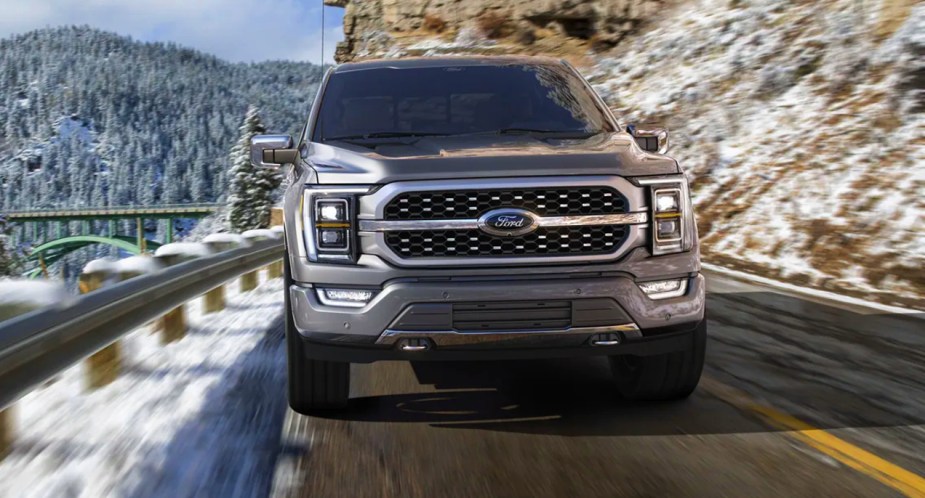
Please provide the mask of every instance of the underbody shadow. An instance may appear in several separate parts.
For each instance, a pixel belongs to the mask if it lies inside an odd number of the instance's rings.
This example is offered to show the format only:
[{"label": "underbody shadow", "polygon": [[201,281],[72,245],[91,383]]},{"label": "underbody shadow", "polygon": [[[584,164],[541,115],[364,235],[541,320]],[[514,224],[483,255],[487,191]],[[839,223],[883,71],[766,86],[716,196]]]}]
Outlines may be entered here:
[{"label": "underbody shadow", "polygon": [[[733,385],[755,398],[824,428],[909,426],[925,423],[925,321],[912,316],[861,314],[795,297],[768,292],[741,293],[712,294],[708,297],[709,337],[705,372],[722,383]],[[418,383],[432,385],[437,392],[409,392],[355,398],[346,412],[318,414],[327,418],[375,422],[423,423],[443,427],[573,436],[590,435],[716,434],[774,431],[751,415],[743,413],[701,389],[685,401],[644,403],[625,401],[616,394],[606,357],[500,362],[421,362],[412,364]],[[373,364],[366,373],[376,376],[384,368]]]}]

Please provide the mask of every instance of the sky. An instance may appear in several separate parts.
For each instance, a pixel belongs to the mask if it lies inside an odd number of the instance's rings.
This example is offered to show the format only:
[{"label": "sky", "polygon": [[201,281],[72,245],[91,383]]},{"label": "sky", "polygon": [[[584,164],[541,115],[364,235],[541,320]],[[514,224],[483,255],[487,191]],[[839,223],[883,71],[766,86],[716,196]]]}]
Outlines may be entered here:
[{"label": "sky", "polygon": [[[321,0],[0,0],[0,38],[40,28],[67,25],[85,25],[130,36],[141,41],[170,41],[236,62],[254,62],[283,59],[319,63],[321,58]],[[325,7],[325,62],[332,63],[335,44],[343,39],[342,26],[343,8]]]}]

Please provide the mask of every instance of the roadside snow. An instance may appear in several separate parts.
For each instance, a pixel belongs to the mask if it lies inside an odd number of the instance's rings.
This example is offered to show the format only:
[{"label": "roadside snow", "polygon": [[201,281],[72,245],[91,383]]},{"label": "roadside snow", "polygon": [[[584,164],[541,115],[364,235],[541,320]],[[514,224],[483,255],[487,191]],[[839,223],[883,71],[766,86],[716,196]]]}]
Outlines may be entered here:
[{"label": "roadside snow", "polygon": [[856,307],[869,309],[873,311],[892,314],[910,315],[916,318],[925,319],[925,314],[920,310],[882,304],[849,296],[795,285],[722,267],[715,265],[703,263],[702,268],[709,272],[735,279],[796,294],[817,298],[821,300],[844,304]]},{"label": "roadside snow", "polygon": [[155,252],[155,256],[181,256],[202,257],[209,256],[211,252],[208,247],[203,244],[194,242],[177,242],[160,246]]},{"label": "roadside snow", "polygon": [[238,294],[236,285],[227,285],[228,309],[220,314],[201,315],[201,299],[187,305],[191,330],[185,338],[167,346],[160,346],[158,336],[145,327],[122,339],[127,361],[122,374],[113,384],[89,393],[82,391],[82,366],[71,367],[52,385],[33,392],[13,406],[17,417],[17,439],[10,455],[0,462],[0,496],[19,497],[169,497],[176,498],[206,496],[247,497],[269,493],[285,409],[284,354],[281,327],[282,305],[281,280],[275,279],[246,294]]},{"label": "roadside snow", "polygon": [[250,239],[277,239],[281,236],[276,231],[269,229],[254,229],[252,230],[247,230],[241,234],[243,238]]},{"label": "roadside snow", "polygon": [[102,258],[100,259],[96,259],[89,262],[83,267],[82,273],[98,273],[102,272],[109,273],[115,271],[118,259],[110,258]]},{"label": "roadside snow", "polygon": [[44,280],[0,279],[0,305],[25,305],[41,307],[65,303],[72,298],[63,286],[58,283]]},{"label": "roadside snow", "polygon": [[116,272],[140,274],[145,274],[157,272],[164,267],[158,261],[151,257],[146,255],[133,256],[116,261],[113,266],[113,271]]},{"label": "roadside snow", "polygon": [[209,243],[224,244],[236,244],[241,246],[245,246],[249,243],[242,235],[231,233],[215,233],[209,235],[202,239],[202,243],[209,244]]}]

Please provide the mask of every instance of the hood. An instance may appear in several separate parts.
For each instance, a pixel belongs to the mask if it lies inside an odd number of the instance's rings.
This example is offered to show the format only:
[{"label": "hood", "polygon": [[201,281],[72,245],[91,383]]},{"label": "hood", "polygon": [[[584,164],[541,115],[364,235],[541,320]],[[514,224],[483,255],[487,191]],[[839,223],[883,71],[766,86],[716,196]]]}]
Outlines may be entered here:
[{"label": "hood", "polygon": [[353,143],[339,142],[325,144],[311,143],[307,159],[316,170],[320,184],[383,184],[397,181],[447,179],[570,175],[597,175],[642,176],[675,174],[680,172],[677,162],[670,157],[644,152],[636,146],[632,137],[624,132],[597,135],[587,139],[541,139],[526,135],[507,136],[483,135],[428,137],[401,143],[396,142],[367,147]]}]

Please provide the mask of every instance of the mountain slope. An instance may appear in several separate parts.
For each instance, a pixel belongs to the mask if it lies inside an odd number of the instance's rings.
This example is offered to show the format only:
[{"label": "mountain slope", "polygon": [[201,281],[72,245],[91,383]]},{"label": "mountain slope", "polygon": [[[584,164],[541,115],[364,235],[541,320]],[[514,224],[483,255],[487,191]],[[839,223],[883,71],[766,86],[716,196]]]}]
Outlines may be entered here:
[{"label": "mountain slope", "polygon": [[802,284],[866,296],[889,302],[925,306],[925,26],[925,4],[904,0],[862,3],[851,0],[808,2],[697,0],[680,6],[628,45],[598,60],[590,79],[624,121],[659,122],[672,128],[673,154],[686,167],[692,181],[706,260]]},{"label": "mountain slope", "polygon": [[257,105],[268,128],[278,132],[299,132],[322,75],[322,67],[306,63],[274,62],[255,64],[234,64],[173,44],[144,43],[82,26],[35,31],[0,41],[0,210],[80,206],[93,206],[216,201],[224,198],[227,180],[228,152],[249,104]]}]

